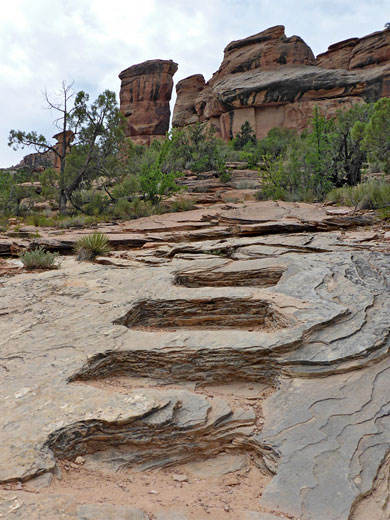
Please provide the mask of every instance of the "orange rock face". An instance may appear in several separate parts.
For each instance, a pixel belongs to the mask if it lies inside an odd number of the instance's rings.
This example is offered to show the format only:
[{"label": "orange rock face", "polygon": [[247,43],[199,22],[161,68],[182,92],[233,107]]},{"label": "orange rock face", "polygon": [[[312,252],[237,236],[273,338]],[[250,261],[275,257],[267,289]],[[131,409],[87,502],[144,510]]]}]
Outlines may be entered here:
[{"label": "orange rock face", "polygon": [[[181,95],[179,87],[176,113],[181,116],[174,118],[173,125],[181,127],[200,121],[207,121],[212,124],[223,139],[231,139],[238,132],[245,121],[249,121],[258,138],[265,137],[271,128],[278,127],[302,130],[306,126],[315,105],[319,106],[323,114],[329,117],[335,116],[337,110],[350,108],[353,104],[376,100],[380,97],[390,95],[390,30],[385,30],[360,39],[353,38],[331,46],[327,52],[315,58],[309,46],[298,36],[286,37],[283,26],[276,26],[253,36],[231,43],[225,48],[223,60],[218,70],[204,86],[200,83],[187,95]],[[195,75],[179,83],[190,85]]]},{"label": "orange rock face", "polygon": [[177,83],[176,88],[177,97],[173,114],[173,126],[177,127],[181,127],[198,122],[198,117],[195,106],[195,101],[199,92],[203,90],[205,85],[205,80],[202,74],[196,74],[182,80]]},{"label": "orange rock face", "polygon": [[177,70],[178,65],[171,60],[150,60],[125,69],[118,75],[121,80],[120,99],[120,109],[127,121],[126,135],[139,144],[149,144],[153,139],[164,137],[169,128],[170,114],[169,102],[171,98],[173,83],[173,76]]},{"label": "orange rock face", "polygon": [[228,74],[234,74],[251,70],[260,69],[272,69],[287,65],[315,65],[315,58],[309,46],[299,36],[294,36],[287,38],[285,34],[285,29],[283,25],[279,25],[244,39],[231,42],[224,50],[224,57],[221,65],[219,69],[213,76],[211,81],[219,79]]},{"label": "orange rock face", "polygon": [[335,69],[340,68],[348,70],[362,69],[371,68],[390,63],[390,29],[373,33],[362,38],[353,38],[334,44],[329,47],[327,52],[318,55],[317,60],[317,64],[321,67],[331,69]]}]

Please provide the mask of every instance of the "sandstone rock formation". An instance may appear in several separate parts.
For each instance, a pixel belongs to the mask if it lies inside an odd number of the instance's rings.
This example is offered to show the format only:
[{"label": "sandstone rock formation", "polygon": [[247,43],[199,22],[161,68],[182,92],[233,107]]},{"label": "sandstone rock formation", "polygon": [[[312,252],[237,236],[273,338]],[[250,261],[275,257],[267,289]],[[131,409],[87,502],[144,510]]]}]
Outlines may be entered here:
[{"label": "sandstone rock formation", "polygon": [[[232,138],[247,119],[259,138],[266,136],[269,130],[275,126],[300,130],[305,127],[315,105],[319,106],[323,114],[329,117],[335,116],[337,110],[350,108],[353,104],[376,100],[380,97],[390,95],[390,30],[381,31],[360,39],[352,39],[331,46],[328,51],[315,59],[312,52],[302,39],[297,36],[286,38],[283,26],[276,26],[251,37],[230,43],[225,49],[221,66],[195,98],[186,95],[186,89],[177,88],[177,103],[174,111],[173,126],[182,127],[198,121],[208,121],[214,126],[221,137],[226,140]],[[189,77],[177,85],[191,83]]]},{"label": "sandstone rock formation", "polygon": [[390,62],[390,29],[385,30],[372,33],[362,38],[352,38],[329,46],[327,51],[317,56],[317,63],[320,67],[332,69],[344,69],[349,70],[370,68]]},{"label": "sandstone rock formation", "polygon": [[165,136],[169,128],[170,114],[169,104],[173,86],[173,76],[177,70],[177,64],[170,60],[151,60],[126,68],[118,75],[121,80],[120,99],[120,109],[127,121],[126,134],[135,142],[141,144],[149,144],[153,139]]},{"label": "sandstone rock formation", "polygon": [[179,127],[198,122],[198,117],[196,112],[195,103],[198,93],[202,91],[205,85],[205,80],[202,74],[197,74],[189,77],[178,82],[176,86],[177,97],[174,109],[173,118],[174,124]]}]

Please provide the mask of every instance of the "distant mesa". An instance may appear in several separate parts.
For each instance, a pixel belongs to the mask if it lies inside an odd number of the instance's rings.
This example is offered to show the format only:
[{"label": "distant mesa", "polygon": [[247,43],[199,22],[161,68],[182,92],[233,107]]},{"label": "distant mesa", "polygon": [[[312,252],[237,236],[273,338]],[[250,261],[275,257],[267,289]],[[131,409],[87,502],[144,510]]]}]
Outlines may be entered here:
[{"label": "distant mesa", "polygon": [[[238,132],[245,121],[249,121],[258,138],[264,138],[272,127],[303,130],[312,114],[313,106],[318,105],[324,116],[333,117],[339,109],[349,109],[356,103],[375,101],[381,97],[390,96],[390,30],[378,31],[362,38],[353,38],[331,45],[326,52],[315,57],[309,46],[298,36],[286,37],[284,26],[278,25],[250,37],[229,43],[224,50],[224,58],[219,68],[207,83],[201,74],[195,74],[178,82],[176,86],[177,96],[172,123],[174,127],[181,128],[200,122],[209,122],[223,140],[229,140]],[[152,60],[127,68],[119,76],[121,80],[120,107],[127,120],[127,135],[137,143],[148,144],[154,139],[164,136],[169,127],[170,110],[169,106],[177,64],[170,60]]]}]

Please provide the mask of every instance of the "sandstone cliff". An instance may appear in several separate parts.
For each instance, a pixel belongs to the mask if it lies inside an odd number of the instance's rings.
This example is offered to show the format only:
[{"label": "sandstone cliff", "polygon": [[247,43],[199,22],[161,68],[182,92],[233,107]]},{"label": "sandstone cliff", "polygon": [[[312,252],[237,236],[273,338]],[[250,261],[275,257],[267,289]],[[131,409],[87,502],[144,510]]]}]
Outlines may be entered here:
[{"label": "sandstone cliff", "polygon": [[329,46],[328,51],[317,56],[317,64],[321,67],[332,69],[341,69],[352,70],[357,69],[370,68],[390,62],[390,30],[385,30],[372,33],[362,38],[352,38]]},{"label": "sandstone cliff", "polygon": [[120,99],[120,108],[127,121],[126,135],[138,144],[149,144],[153,139],[164,136],[169,128],[170,114],[170,102],[173,85],[173,76],[177,70],[178,65],[171,60],[149,60],[126,69],[118,75],[121,80]]},{"label": "sandstone cliff", "polygon": [[355,103],[374,101],[380,97],[390,95],[390,30],[380,31],[360,39],[355,38],[333,45],[316,59],[307,44],[298,36],[286,37],[283,26],[276,26],[253,36],[231,43],[225,48],[223,61],[219,69],[202,88],[197,75],[181,81],[177,86],[177,98],[172,126],[181,127],[200,121],[209,121],[223,139],[231,139],[240,129],[242,124],[248,119],[259,138],[266,136],[269,130],[275,126],[300,130],[305,127],[316,104],[327,117],[334,116],[338,109],[348,109]]}]

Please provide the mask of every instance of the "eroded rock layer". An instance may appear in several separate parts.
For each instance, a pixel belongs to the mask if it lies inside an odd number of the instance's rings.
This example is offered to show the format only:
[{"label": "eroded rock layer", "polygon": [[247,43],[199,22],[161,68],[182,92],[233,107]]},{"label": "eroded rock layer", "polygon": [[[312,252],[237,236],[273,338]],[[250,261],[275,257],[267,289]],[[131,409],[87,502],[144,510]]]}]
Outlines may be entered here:
[{"label": "eroded rock layer", "polygon": [[[283,26],[276,26],[248,38],[230,43],[225,49],[222,63],[219,69],[205,85],[197,84],[197,97],[189,96],[183,85],[193,85],[192,77],[181,81],[177,87],[177,100],[174,112],[173,126],[182,127],[198,122],[209,121],[224,140],[230,139],[238,132],[245,121],[249,121],[258,138],[265,137],[271,128],[277,127],[301,130],[306,126],[316,104],[326,117],[333,117],[339,109],[349,109],[356,103],[376,100],[381,97],[390,95],[390,30],[381,31],[360,39],[354,38],[331,46],[328,51],[315,58],[311,50],[299,36],[286,37]],[[193,86],[192,95],[196,92]]]},{"label": "eroded rock layer", "polygon": [[379,65],[388,64],[390,61],[390,29],[375,32],[362,38],[352,38],[329,46],[327,51],[317,56],[317,63],[320,67],[332,69],[344,69],[349,70],[371,68]]}]

